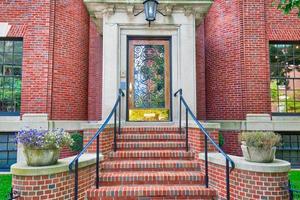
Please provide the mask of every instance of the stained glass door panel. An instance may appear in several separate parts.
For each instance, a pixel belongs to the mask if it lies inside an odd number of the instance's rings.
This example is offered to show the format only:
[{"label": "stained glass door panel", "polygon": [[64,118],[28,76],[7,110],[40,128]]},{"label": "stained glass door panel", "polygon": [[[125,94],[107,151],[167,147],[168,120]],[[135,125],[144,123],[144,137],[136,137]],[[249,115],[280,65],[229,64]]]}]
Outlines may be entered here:
[{"label": "stained glass door panel", "polygon": [[129,49],[128,47],[129,54],[128,71],[129,69],[128,78],[128,121],[170,121],[171,110],[170,105],[170,44],[169,40],[129,40]]}]

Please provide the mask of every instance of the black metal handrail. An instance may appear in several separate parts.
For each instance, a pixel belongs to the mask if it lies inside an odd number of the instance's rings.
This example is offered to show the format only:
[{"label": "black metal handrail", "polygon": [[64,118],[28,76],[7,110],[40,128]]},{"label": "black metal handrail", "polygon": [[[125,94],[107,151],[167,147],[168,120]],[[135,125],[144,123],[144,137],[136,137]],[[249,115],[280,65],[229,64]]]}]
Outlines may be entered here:
[{"label": "black metal handrail", "polygon": [[112,110],[104,122],[97,131],[96,133],[83,148],[83,150],[70,162],[69,166],[69,170],[73,172],[73,166],[75,162],[75,172],[74,183],[75,181],[74,188],[74,199],[77,200],[78,198],[78,163],[79,159],[87,150],[90,145],[96,140],[96,187],[98,190],[99,186],[99,156],[100,152],[99,147],[99,137],[110,121],[113,115],[114,117],[114,151],[118,150],[117,149],[117,108],[119,108],[119,113],[118,120],[119,118],[118,125],[118,133],[121,134],[121,97],[125,96],[124,92],[120,89],[119,88],[119,92],[118,97],[114,105]]},{"label": "black metal handrail", "polygon": [[[233,160],[218,146],[210,136],[208,132],[200,122],[199,122],[194,114],[184,99],[182,89],[179,89],[174,95],[176,98],[178,94],[180,95],[179,112],[179,131],[181,135],[182,130],[181,126],[182,104],[185,106],[186,110],[186,125],[185,129],[186,135],[186,151],[189,151],[188,142],[188,114],[189,116],[189,113],[193,120],[204,135],[205,137],[205,183],[207,189],[209,185],[208,168],[208,140],[212,143],[217,150],[225,157],[226,161],[226,182],[227,200],[231,199],[230,198],[230,175],[229,177],[230,171],[235,168],[235,164]],[[229,168],[229,162],[231,166],[231,170]]]}]

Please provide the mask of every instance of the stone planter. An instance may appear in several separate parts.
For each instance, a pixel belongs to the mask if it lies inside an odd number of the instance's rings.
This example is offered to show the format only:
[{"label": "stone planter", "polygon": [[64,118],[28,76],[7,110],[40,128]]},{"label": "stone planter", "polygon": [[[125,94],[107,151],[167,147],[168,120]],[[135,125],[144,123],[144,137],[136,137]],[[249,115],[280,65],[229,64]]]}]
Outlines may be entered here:
[{"label": "stone planter", "polygon": [[60,154],[60,149],[34,149],[25,147],[24,150],[24,152],[26,160],[28,166],[45,166],[52,165],[56,164]]},{"label": "stone planter", "polygon": [[241,145],[242,150],[245,160],[252,162],[263,163],[268,163],[273,162],[274,158],[275,158],[276,148],[277,147],[273,147],[270,149],[264,149],[252,147],[249,147],[245,145]]}]

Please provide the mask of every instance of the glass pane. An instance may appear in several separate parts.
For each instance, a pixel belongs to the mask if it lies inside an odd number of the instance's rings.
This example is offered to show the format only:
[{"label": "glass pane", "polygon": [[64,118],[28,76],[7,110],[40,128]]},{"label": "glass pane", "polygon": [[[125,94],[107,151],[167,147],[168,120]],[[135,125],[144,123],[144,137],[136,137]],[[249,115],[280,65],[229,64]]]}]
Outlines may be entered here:
[{"label": "glass pane", "polygon": [[293,79],[287,79],[286,84],[287,82],[287,101],[294,101],[294,83]]},{"label": "glass pane", "polygon": [[13,151],[14,152],[9,152],[9,157],[7,157],[11,160],[13,160],[17,159],[17,152]]},{"label": "glass pane", "polygon": [[286,44],[284,49],[286,57],[287,56],[293,56],[293,44]]},{"label": "glass pane", "polygon": [[134,108],[165,108],[164,81],[164,47],[161,45],[144,45],[142,46],[136,45],[134,49],[135,60],[134,73],[135,82],[134,85]]},{"label": "glass pane", "polygon": [[4,52],[4,41],[0,41],[0,53],[3,52]]},{"label": "glass pane", "polygon": [[295,46],[294,44],[294,54],[296,55],[300,55],[300,44],[296,44]]},{"label": "glass pane", "polygon": [[296,101],[295,104],[295,108],[297,113],[300,113],[300,101]]},{"label": "glass pane", "polygon": [[278,75],[278,64],[276,63],[272,63],[270,64],[271,68],[271,77],[277,77]]},{"label": "glass pane", "polygon": [[23,42],[21,41],[14,41],[14,52],[21,53],[22,53],[23,47]]},{"label": "glass pane", "polygon": [[272,112],[279,112],[278,107],[278,102],[271,102]]},{"label": "glass pane", "polygon": [[17,65],[22,65],[22,54],[14,54],[14,64]]},{"label": "glass pane", "polygon": [[170,116],[169,87],[169,60],[168,49],[169,41],[147,40],[135,41],[131,41],[130,48],[130,67],[133,69],[129,69],[130,73],[129,93],[129,121],[168,121]]},{"label": "glass pane", "polygon": [[276,79],[272,79],[271,82],[270,87],[271,93],[271,97],[272,101],[278,101],[278,94],[277,81]]},{"label": "glass pane", "polygon": [[295,84],[295,99],[296,101],[300,101],[300,80],[298,79],[299,80],[296,79],[294,80]]},{"label": "glass pane", "polygon": [[8,150],[12,151],[10,150],[16,150],[16,144],[14,143],[8,143]]},{"label": "glass pane", "polygon": [[[0,160],[6,160],[7,158],[7,152],[0,152]],[[7,150],[6,147],[2,144],[0,144],[0,150]]]},{"label": "glass pane", "polygon": [[4,53],[4,64],[13,64],[13,53]]},{"label": "glass pane", "polygon": [[19,76],[21,76],[21,71],[22,73],[21,68],[21,66],[15,66],[13,69],[13,74]]},{"label": "glass pane", "polygon": [[3,71],[5,76],[12,76],[13,74],[13,66],[9,65],[4,65],[3,67]]},{"label": "glass pane", "polygon": [[4,63],[4,58],[3,53],[0,53],[0,65]]},{"label": "glass pane", "polygon": [[[2,151],[7,150],[7,143],[0,143],[0,154],[1,152]],[[1,158],[0,157],[0,159],[1,159]]]},{"label": "glass pane", "polygon": [[5,41],[5,50],[3,51],[8,52],[13,52],[13,41]]}]

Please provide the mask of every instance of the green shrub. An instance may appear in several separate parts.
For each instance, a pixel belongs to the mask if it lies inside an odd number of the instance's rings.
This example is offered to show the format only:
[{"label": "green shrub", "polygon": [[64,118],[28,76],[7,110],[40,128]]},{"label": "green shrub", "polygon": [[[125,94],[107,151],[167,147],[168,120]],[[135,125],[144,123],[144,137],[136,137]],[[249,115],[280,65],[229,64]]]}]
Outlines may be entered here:
[{"label": "green shrub", "polygon": [[280,145],[281,140],[281,136],[272,132],[268,132],[258,131],[256,132],[243,132],[241,135],[241,141],[244,142],[245,142],[246,146],[251,147],[253,147],[265,149],[269,149],[275,146]]},{"label": "green shrub", "polygon": [[76,132],[72,134],[71,133],[71,138],[72,138],[74,142],[73,143],[70,147],[72,151],[80,152],[83,148],[83,137],[81,133],[77,132]]},{"label": "green shrub", "polygon": [[223,147],[224,143],[224,138],[222,134],[220,132],[218,135],[219,146],[222,147]]}]

